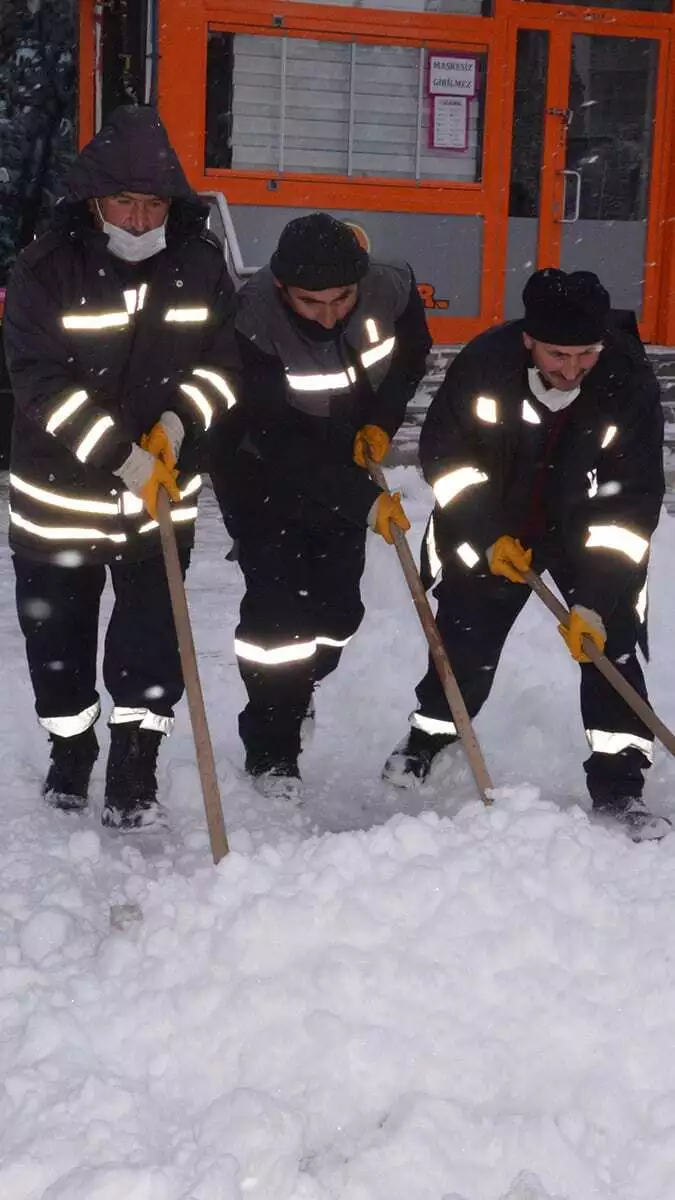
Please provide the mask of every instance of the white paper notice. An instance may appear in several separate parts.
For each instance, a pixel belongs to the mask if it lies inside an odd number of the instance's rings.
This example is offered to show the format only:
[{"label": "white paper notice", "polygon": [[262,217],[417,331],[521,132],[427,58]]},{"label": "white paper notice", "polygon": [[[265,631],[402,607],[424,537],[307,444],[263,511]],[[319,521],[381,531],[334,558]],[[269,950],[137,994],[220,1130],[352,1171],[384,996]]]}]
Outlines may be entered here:
[{"label": "white paper notice", "polygon": [[466,98],[453,96],[436,96],[433,100],[433,148],[442,149],[463,150],[467,149],[468,135],[468,102]]}]

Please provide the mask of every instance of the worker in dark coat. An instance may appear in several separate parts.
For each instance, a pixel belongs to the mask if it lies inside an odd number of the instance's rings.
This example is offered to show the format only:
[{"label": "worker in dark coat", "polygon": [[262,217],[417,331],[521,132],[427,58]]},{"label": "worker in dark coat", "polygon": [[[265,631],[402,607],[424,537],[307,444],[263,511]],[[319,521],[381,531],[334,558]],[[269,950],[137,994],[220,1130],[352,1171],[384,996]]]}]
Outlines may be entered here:
[{"label": "worker in dark coat", "polygon": [[[526,567],[549,571],[571,609],[569,631],[561,631],[573,657],[581,664],[581,712],[591,752],[584,766],[594,808],[626,816],[635,825],[644,817],[643,774],[652,759],[652,734],[585,656],[582,639],[587,635],[645,699],[645,680],[635,651],[638,640],[646,647],[646,580],[651,536],[658,522],[664,492],[663,418],[658,385],[639,339],[612,327],[609,295],[593,273],[550,270],[535,272],[523,290],[525,317],[484,332],[467,345],[453,361],[427,415],[419,441],[422,469],[434,492],[435,505],[424,542],[423,564],[428,584],[435,578],[439,628],[470,715],[476,715],[488,697],[505,638],[531,592],[521,577]],[[396,747],[385,767],[385,777],[405,787],[427,780],[434,761],[458,737],[432,661],[417,688],[418,706],[405,739]]]},{"label": "worker in dark coat", "polygon": [[410,266],[373,262],[349,227],[324,212],[293,219],[282,233],[272,261],[238,292],[237,339],[243,366],[242,400],[222,428],[227,434],[211,472],[228,527],[235,537],[246,586],[235,643],[238,665],[249,696],[238,725],[246,751],[246,768],[266,793],[297,795],[302,723],[313,710],[313,687],[337,667],[342,650],[359,626],[363,613],[360,591],[368,526],[391,541],[390,522],[409,528],[399,497],[383,493],[366,470],[366,456],[380,463],[424,373],[430,342],[423,307]]},{"label": "worker in dark coat", "polygon": [[94,725],[101,711],[96,676],[99,606],[108,569],[116,595],[105,639],[103,678],[113,702],[103,824],[133,828],[162,816],[157,799],[156,760],[161,737],[169,731],[183,685],[156,517],[158,488],[170,494],[183,571],[188,567],[201,480],[195,470],[200,440],[211,423],[234,402],[236,360],[232,313],[233,288],[219,248],[206,232],[207,209],[188,184],[158,116],[150,107],[118,108],[73,164],[48,231],[22,252],[9,280],[4,321],[5,350],[15,401],[10,483],[10,540],[14,555],[18,613],[25,640],[38,720],[51,738],[51,763],[44,787],[46,798],[64,810],[84,807],[98,746]]}]

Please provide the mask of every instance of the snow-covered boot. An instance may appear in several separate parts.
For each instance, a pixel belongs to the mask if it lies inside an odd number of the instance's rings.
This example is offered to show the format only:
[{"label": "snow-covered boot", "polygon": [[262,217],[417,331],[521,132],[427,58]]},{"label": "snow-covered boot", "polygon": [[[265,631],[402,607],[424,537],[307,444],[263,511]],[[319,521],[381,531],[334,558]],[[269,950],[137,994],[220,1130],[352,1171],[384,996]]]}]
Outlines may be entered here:
[{"label": "snow-covered boot", "polygon": [[98,756],[99,748],[94,726],[72,737],[63,737],[51,734],[51,763],[43,787],[43,796],[50,805],[62,811],[75,812],[84,810],[87,805],[89,783],[94,765]]},{"label": "snow-covered boot", "polygon": [[438,734],[431,735],[416,728],[411,728],[406,736],[397,744],[385,763],[382,773],[382,779],[400,788],[416,788],[427,780],[434,761],[441,752],[457,741],[457,737]]},{"label": "snow-covered boot", "polygon": [[593,801],[593,812],[609,818],[624,826],[629,834],[636,841],[659,840],[672,831],[672,823],[669,818],[651,813],[642,796],[624,797],[614,795],[603,800],[596,797]]},{"label": "snow-covered boot", "polygon": [[157,757],[162,734],[152,730],[143,730],[137,723],[111,725],[111,740],[106,773],[105,804],[101,819],[103,825],[125,831],[131,831],[167,823],[166,813],[157,799]]},{"label": "snow-covered boot", "polygon": [[265,798],[296,801],[300,798],[302,783],[297,758],[289,755],[265,753],[254,753],[249,750],[246,756],[246,771],[253,779],[257,789]]}]

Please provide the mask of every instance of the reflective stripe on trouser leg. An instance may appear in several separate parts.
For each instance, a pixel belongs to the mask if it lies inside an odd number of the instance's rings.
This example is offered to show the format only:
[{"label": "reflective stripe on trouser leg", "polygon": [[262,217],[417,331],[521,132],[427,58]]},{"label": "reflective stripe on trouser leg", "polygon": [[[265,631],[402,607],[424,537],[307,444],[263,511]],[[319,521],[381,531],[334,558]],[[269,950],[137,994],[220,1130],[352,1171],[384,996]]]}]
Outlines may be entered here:
[{"label": "reflective stripe on trouser leg", "polygon": [[134,723],[138,723],[141,729],[157,732],[168,735],[173,728],[174,718],[157,714],[147,708],[115,706],[109,719],[109,725],[116,725]]},{"label": "reflective stripe on trouser leg", "polygon": [[586,729],[586,735],[589,746],[594,753],[600,753],[610,755],[617,755],[627,750],[634,749],[643,754],[650,764],[653,763],[653,742],[649,739],[637,735],[633,733],[616,732],[594,729]]},{"label": "reflective stripe on trouser leg", "polygon": [[100,714],[100,704],[98,701],[74,715],[54,717],[38,717],[38,721],[41,727],[51,734],[63,738],[71,738],[82,734],[94,724]]},{"label": "reflective stripe on trouser leg", "polygon": [[432,736],[438,736],[438,735],[450,737],[457,736],[457,730],[455,724],[450,720],[441,720],[436,718],[428,717],[419,712],[413,712],[410,717],[410,726]]}]

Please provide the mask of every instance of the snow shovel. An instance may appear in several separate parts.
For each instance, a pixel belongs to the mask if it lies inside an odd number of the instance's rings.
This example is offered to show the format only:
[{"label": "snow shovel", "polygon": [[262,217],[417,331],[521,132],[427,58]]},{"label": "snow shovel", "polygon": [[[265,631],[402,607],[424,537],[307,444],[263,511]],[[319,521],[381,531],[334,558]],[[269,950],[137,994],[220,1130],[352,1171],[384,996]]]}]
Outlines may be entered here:
[{"label": "snow shovel", "polygon": [[[583,643],[583,650],[602,674],[638,716],[647,727],[672,755],[675,755],[675,735],[660,719],[649,705],[627,681],[609,659],[596,647],[591,638],[584,636]],[[562,625],[568,626],[569,611],[561,602],[535,571],[529,569],[523,572],[523,578]]]},{"label": "snow shovel", "polygon": [[157,506],[162,548],[187,698],[213,861],[216,865],[229,851],[213,752],[198,669],[191,624],[168,496],[164,489],[160,487]]},{"label": "snow shovel", "polygon": [[[424,588],[405,534],[395,524],[389,523],[395,548],[435,665],[458,733],[460,737],[483,803],[489,807],[492,803],[491,793],[493,785],[460,690],[453,672]],[[372,478],[383,491],[390,492],[381,466],[367,458],[366,463]]]}]

